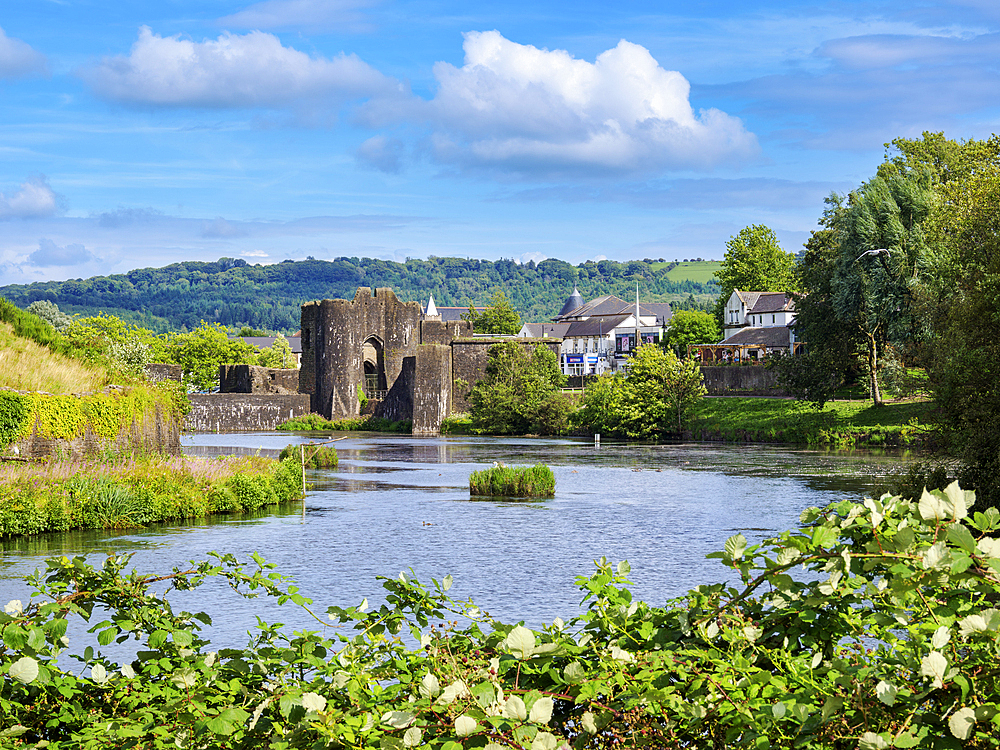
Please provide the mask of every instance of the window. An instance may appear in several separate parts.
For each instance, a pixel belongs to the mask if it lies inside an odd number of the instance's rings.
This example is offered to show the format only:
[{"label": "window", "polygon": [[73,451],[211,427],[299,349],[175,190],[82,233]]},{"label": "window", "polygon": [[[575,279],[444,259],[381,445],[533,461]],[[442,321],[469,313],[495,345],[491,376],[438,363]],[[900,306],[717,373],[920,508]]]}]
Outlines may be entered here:
[{"label": "window", "polygon": [[773,313],[772,316],[772,324],[776,323],[775,322],[775,317],[776,317]]}]

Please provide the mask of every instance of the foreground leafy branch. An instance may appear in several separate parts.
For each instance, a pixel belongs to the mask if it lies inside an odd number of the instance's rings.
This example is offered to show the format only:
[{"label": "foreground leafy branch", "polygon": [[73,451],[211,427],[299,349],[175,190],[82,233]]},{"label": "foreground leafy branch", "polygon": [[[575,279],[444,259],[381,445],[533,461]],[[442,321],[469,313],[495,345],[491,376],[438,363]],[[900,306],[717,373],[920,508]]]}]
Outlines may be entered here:
[{"label": "foreground leafy branch", "polygon": [[[220,578],[243,596],[265,595],[303,608],[323,622],[297,588],[256,555],[247,566],[224,554],[163,575],[147,576],[128,570],[129,557],[109,557],[98,570],[81,559],[55,558],[28,580],[36,591],[28,605],[12,601],[0,617],[0,712],[5,718],[0,737],[4,746],[46,747],[391,748],[634,748],[994,748],[1000,731],[998,638],[1000,579],[1000,512],[968,513],[975,497],[954,485],[913,502],[890,496],[805,510],[801,528],[752,546],[738,533],[716,554],[740,582],[703,585],[662,607],[634,600],[628,587],[629,564],[598,561],[594,574],[578,578],[585,607],[579,616],[534,630],[496,621],[469,602],[450,598],[451,576],[425,586],[410,575],[382,579],[386,601],[379,606],[330,607],[325,616],[336,628],[294,633],[261,621],[247,648],[212,651],[200,632],[211,616],[173,611],[169,595]],[[70,618],[83,618],[98,644],[77,655],[84,673],[63,658]],[[119,665],[100,650],[114,642],[132,644],[136,658]]]}]

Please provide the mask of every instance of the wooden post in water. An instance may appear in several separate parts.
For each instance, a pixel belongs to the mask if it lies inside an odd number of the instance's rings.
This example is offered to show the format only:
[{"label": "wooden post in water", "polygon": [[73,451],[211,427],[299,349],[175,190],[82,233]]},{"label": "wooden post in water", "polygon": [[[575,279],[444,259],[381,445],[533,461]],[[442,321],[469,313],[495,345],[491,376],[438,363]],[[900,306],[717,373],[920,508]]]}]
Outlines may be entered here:
[{"label": "wooden post in water", "polygon": [[303,506],[302,511],[303,520],[305,519],[306,493],[306,480],[305,469],[304,448],[304,444],[300,444],[300,445],[302,476],[302,485],[303,497],[302,502]]}]

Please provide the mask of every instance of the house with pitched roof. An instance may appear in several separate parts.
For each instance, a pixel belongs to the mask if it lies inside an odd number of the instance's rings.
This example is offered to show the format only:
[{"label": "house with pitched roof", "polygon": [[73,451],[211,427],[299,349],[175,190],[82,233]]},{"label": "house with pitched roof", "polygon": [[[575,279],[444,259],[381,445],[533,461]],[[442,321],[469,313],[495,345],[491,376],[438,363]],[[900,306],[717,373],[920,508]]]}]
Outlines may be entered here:
[{"label": "house with pitched roof", "polygon": [[795,317],[795,301],[793,296],[784,292],[751,292],[738,290],[733,291],[725,306],[724,319],[724,340],[712,346],[699,346],[702,361],[732,361],[759,360],[770,354],[792,354],[802,345],[796,340],[793,328]]},{"label": "house with pitched roof", "polygon": [[630,303],[613,295],[605,295],[587,303],[575,286],[572,292],[551,324],[524,324],[518,336],[562,336],[559,359],[562,372],[567,375],[592,375],[620,369],[640,343],[659,343],[672,313],[669,303]]}]

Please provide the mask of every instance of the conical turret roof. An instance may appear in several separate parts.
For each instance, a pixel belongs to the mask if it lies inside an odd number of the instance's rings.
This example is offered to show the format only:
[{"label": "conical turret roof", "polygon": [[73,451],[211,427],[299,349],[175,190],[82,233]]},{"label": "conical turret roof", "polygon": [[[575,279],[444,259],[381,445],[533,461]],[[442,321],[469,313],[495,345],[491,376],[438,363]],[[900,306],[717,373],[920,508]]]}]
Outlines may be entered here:
[{"label": "conical turret roof", "polygon": [[575,284],[573,291],[562,307],[557,317],[562,317],[581,307],[585,303]]},{"label": "conical turret roof", "polygon": [[429,317],[439,315],[435,305],[432,294],[429,298],[429,301],[426,308],[425,315]]}]

